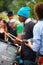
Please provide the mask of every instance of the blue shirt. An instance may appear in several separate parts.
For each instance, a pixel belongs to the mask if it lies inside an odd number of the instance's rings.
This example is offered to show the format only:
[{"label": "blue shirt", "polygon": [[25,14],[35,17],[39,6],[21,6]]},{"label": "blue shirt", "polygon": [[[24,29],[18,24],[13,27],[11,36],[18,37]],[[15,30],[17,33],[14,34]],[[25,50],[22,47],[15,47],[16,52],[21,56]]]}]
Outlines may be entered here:
[{"label": "blue shirt", "polygon": [[33,51],[38,52],[43,55],[43,20],[39,20],[37,24],[34,26],[33,33],[33,46],[32,47]]}]

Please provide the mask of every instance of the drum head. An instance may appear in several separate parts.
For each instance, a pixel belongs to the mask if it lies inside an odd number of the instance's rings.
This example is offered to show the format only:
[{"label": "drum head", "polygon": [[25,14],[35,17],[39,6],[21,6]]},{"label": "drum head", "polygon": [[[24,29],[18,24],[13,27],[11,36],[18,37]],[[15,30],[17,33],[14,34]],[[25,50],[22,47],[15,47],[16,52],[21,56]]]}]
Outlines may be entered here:
[{"label": "drum head", "polygon": [[17,47],[13,46],[9,44],[4,43],[6,42],[0,41],[0,65],[12,65],[12,64],[14,61],[16,57],[17,51]]}]

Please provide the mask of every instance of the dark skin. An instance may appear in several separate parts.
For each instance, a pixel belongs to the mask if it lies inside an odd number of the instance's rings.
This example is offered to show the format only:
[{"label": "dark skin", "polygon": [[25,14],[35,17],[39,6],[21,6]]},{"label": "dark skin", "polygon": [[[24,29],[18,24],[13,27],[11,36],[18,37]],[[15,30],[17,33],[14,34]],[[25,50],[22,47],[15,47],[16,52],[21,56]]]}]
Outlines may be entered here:
[{"label": "dark skin", "polygon": [[[18,16],[19,21],[22,23],[23,22],[24,24],[26,20],[27,19],[21,16]],[[25,40],[20,41],[20,40],[15,39],[17,44],[21,43],[25,44]],[[21,55],[21,46],[18,50],[18,54]]]},{"label": "dark skin", "polygon": [[[22,22],[25,23],[26,19],[26,18],[22,16],[18,16],[19,21],[22,23]],[[15,43],[19,44],[20,43],[22,42],[20,40],[16,39],[15,38]],[[22,37],[20,35],[20,38],[19,39]],[[25,42],[23,41],[22,41],[23,43]]]},{"label": "dark skin", "polygon": [[26,20],[27,19],[22,16],[18,16],[19,21],[22,23],[23,21],[23,24]]}]

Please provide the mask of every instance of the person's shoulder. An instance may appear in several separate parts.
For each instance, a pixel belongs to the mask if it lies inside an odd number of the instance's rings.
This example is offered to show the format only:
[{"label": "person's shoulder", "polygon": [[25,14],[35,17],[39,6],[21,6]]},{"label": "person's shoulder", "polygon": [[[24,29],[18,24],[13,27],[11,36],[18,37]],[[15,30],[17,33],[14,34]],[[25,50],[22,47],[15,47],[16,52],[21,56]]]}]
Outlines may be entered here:
[{"label": "person's shoulder", "polygon": [[25,24],[29,23],[31,20],[32,22],[31,18],[27,18],[29,19],[26,19]]},{"label": "person's shoulder", "polygon": [[23,23],[20,23],[16,26],[19,27],[23,27]]},{"label": "person's shoulder", "polygon": [[35,27],[40,27],[41,23],[42,22],[38,21],[37,22],[35,25]]},{"label": "person's shoulder", "polygon": [[39,22],[37,22],[34,27],[33,29],[38,31],[38,29],[39,31],[41,27],[40,26]]}]

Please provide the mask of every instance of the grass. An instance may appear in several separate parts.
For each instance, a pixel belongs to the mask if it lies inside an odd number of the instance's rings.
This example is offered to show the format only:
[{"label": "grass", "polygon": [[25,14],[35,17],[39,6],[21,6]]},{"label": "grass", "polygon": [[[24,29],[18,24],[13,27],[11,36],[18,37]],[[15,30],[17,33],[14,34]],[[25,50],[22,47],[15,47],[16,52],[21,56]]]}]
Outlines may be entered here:
[{"label": "grass", "polygon": [[7,19],[9,18],[5,15],[1,13],[0,14],[0,18],[3,17],[1,18]]},{"label": "grass", "polygon": [[[6,20],[8,20],[8,18],[6,14],[4,14],[0,13],[0,19],[1,17],[4,18]],[[14,15],[14,17],[17,21],[18,20],[18,16],[16,15]]]}]

